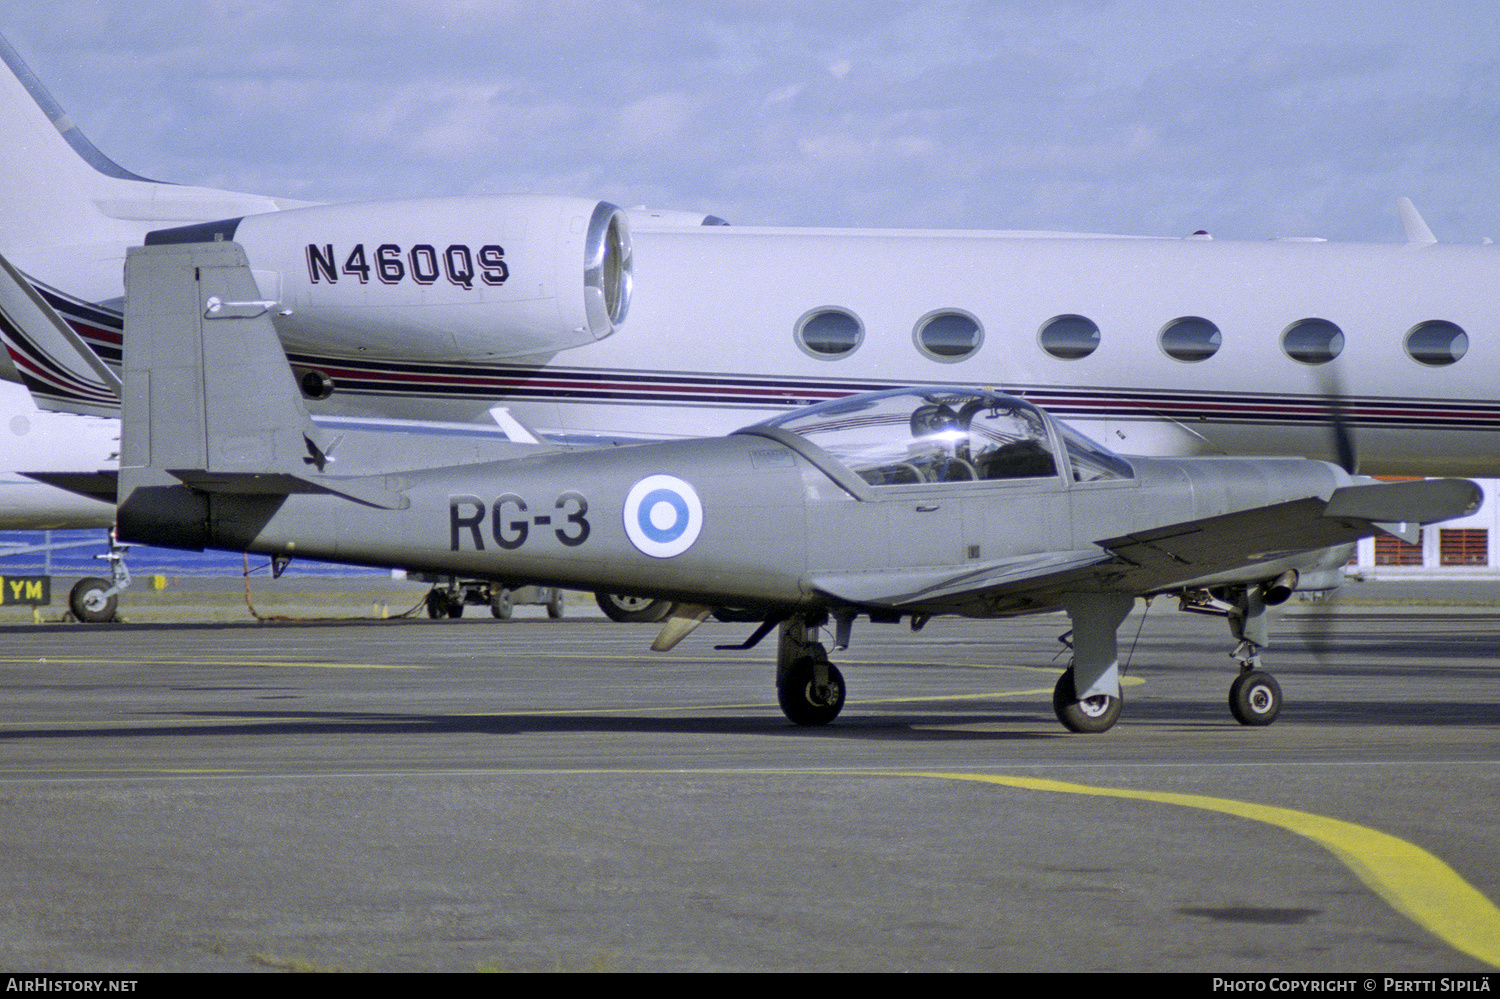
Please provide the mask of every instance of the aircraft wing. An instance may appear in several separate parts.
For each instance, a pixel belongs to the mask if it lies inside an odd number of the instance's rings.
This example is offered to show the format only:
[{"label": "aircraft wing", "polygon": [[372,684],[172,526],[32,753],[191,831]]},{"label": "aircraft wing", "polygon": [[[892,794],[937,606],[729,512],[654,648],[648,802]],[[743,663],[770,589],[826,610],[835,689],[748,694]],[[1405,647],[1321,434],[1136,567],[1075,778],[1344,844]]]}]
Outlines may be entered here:
[{"label": "aircraft wing", "polygon": [[1265,562],[1273,562],[1349,543],[1379,532],[1405,533],[1405,527],[1441,521],[1472,512],[1483,498],[1478,486],[1468,480],[1440,479],[1350,486],[1337,489],[1327,501],[1312,497],[1101,540],[1098,544],[1112,553],[1125,567],[1126,575],[1153,588],[1148,580],[1174,581],[1191,579]]},{"label": "aircraft wing", "polygon": [[1095,547],[1086,550],[1047,552],[1010,559],[982,563],[957,569],[950,566],[928,569],[883,570],[814,574],[809,581],[814,588],[834,598],[856,604],[898,607],[961,602],[976,595],[1036,585],[1039,581],[1074,575],[1081,570],[1111,565],[1113,560],[1108,552]]},{"label": "aircraft wing", "polygon": [[1398,532],[1403,526],[1438,522],[1472,512],[1482,499],[1479,487],[1467,480],[1446,479],[1349,486],[1336,490],[1328,501],[1311,497],[1103,539],[1090,548],[1040,553],[958,569],[947,567],[814,574],[809,581],[814,588],[834,598],[856,604],[915,609],[978,605],[993,613],[1034,608],[1053,602],[1060,593],[1101,591],[1148,594],[1186,585],[1204,585],[1214,578],[1264,564],[1289,563],[1282,567],[1297,567],[1297,559],[1383,531]]}]

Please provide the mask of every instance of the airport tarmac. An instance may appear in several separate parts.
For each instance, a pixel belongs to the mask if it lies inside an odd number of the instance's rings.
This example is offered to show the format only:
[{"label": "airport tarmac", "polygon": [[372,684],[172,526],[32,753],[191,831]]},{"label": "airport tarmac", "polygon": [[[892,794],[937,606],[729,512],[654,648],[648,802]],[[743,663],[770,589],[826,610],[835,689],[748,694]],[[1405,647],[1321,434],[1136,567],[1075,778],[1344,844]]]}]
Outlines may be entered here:
[{"label": "airport tarmac", "polygon": [[[125,625],[3,624],[0,660],[0,968],[10,972],[338,970],[909,971],[1476,972],[1500,967],[1500,694],[1495,686],[1500,610],[1483,606],[1291,607],[1266,658],[1287,698],[1278,723],[1243,729],[1228,716],[1229,638],[1222,622],[1155,606],[1120,629],[1130,680],[1121,724],[1102,736],[1069,735],[1052,716],[1060,616],[993,622],[935,620],[915,635],[906,626],[856,624],[853,648],[835,655],[850,688],[843,715],[826,729],[797,729],[775,707],[771,642],[749,651],[714,651],[749,634],[751,625],[709,623],[667,655],[647,651],[655,627],[611,624],[576,601],[562,620],[529,615],[498,622],[476,607],[460,620],[380,619],[362,583],[346,603],[365,620],[148,622],[132,600]],[[309,617],[336,604],[300,582],[293,589]]]}]

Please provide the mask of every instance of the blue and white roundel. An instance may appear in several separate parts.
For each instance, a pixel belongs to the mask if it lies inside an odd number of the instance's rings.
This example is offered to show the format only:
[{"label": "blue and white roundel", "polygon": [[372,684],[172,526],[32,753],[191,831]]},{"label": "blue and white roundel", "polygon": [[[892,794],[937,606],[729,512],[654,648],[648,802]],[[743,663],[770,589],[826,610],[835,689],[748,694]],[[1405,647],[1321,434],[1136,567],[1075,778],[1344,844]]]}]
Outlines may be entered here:
[{"label": "blue and white roundel", "polygon": [[693,545],[699,535],[703,520],[702,503],[693,487],[681,479],[667,475],[652,475],[636,483],[627,494],[623,509],[624,528],[631,542],[644,554],[657,558],[670,558],[685,552]]}]

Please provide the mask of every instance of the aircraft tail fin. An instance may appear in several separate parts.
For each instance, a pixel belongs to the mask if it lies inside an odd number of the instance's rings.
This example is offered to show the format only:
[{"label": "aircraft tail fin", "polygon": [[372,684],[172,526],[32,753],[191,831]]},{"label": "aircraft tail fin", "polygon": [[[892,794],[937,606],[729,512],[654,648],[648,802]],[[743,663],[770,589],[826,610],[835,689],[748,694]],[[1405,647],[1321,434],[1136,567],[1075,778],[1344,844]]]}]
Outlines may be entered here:
[{"label": "aircraft tail fin", "polygon": [[[200,549],[206,540],[212,494],[262,498],[269,511],[290,492],[336,493],[373,506],[400,508],[406,500],[384,488],[383,477],[337,476],[337,446],[344,435],[316,426],[307,411],[270,317],[279,304],[262,299],[243,250],[236,242],[131,247],[127,256],[121,455],[118,525],[122,540]],[[196,533],[183,525],[199,524]]]},{"label": "aircraft tail fin", "polygon": [[6,154],[0,158],[0,251],[31,278],[93,303],[118,296],[118,270],[124,247],[142,242],[146,234],[155,229],[263,213],[306,203],[149,180],[129,171],[101,152],[66,114],[8,40],[0,36],[0,147]]}]

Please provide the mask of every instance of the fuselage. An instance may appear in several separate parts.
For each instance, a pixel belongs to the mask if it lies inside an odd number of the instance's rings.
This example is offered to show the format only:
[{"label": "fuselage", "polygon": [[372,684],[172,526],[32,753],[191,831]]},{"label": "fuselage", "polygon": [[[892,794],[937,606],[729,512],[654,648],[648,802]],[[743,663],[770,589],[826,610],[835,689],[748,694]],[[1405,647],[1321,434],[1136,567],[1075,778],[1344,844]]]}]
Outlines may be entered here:
[{"label": "fuselage", "polygon": [[[1284,454],[1331,457],[1330,417],[1335,405],[1353,431],[1362,471],[1380,474],[1493,475],[1500,471],[1500,405],[1491,378],[1500,350],[1500,323],[1487,290],[1500,282],[1500,254],[1488,246],[1058,236],[1045,234],[698,227],[643,229],[634,234],[635,292],[628,318],[613,336],[550,354],[497,361],[462,359],[440,362],[316,347],[316,331],[300,326],[288,351],[294,366],[326,374],[333,392],[311,403],[314,412],[479,421],[497,400],[543,431],[584,436],[678,437],[719,434],[806,402],[903,384],[959,382],[994,386],[1033,400],[1118,449],[1147,455]],[[107,361],[119,362],[120,318],[97,285],[85,294],[50,295],[53,304]],[[43,288],[61,287],[62,279],[36,275]]]}]

